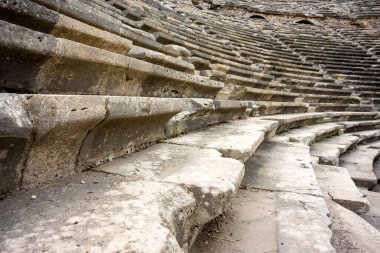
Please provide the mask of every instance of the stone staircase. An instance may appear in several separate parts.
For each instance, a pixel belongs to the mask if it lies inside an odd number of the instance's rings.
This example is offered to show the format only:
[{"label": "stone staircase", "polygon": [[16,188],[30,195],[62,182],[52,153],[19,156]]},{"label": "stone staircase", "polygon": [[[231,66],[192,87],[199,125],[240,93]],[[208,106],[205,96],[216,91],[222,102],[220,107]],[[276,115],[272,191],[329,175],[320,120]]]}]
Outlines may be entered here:
[{"label": "stone staircase", "polygon": [[[268,9],[263,9],[253,1],[199,3],[195,1],[117,0],[3,0],[0,6],[0,252],[319,252],[376,252],[379,240],[377,159],[379,155],[380,117],[378,110],[378,35],[374,26],[378,4],[370,1],[350,1],[351,15],[357,15],[365,29],[361,30],[334,9],[338,3],[324,4],[320,1],[308,5],[321,11],[311,15],[320,25],[296,24],[287,18],[293,14],[283,2],[284,8],[261,1]],[[252,12],[259,12],[263,19],[251,19]],[[273,18],[280,12],[285,20]],[[299,15],[303,15],[302,9],[293,9]]]}]

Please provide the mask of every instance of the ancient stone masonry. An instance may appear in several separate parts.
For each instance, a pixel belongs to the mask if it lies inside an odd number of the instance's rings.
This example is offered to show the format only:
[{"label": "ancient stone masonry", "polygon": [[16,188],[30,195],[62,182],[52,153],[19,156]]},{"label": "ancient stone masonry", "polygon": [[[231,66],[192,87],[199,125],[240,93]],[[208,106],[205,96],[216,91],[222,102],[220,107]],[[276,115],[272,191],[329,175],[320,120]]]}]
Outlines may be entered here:
[{"label": "ancient stone masonry", "polygon": [[378,252],[380,240],[380,162],[380,0],[292,1],[152,0],[0,0],[0,252],[137,252],[141,253],[178,252],[192,253],[219,252]]}]

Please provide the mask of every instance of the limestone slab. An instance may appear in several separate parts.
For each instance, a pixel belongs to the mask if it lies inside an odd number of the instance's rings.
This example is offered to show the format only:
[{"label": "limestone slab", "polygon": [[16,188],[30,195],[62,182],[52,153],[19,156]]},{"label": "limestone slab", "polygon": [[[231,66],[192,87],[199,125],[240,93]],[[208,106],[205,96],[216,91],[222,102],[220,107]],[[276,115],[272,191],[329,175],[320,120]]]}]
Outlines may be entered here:
[{"label": "limestone slab", "polygon": [[237,159],[243,162],[247,161],[252,155],[256,149],[264,139],[266,131],[275,127],[275,123],[262,121],[258,122],[257,120],[245,120],[241,121],[237,121],[207,128],[203,131],[190,133],[179,137],[167,140],[168,143],[205,148],[215,149],[221,152],[223,156]]},{"label": "limestone slab", "polygon": [[[237,195],[234,199],[231,205],[226,211],[224,215],[219,217],[214,221],[206,225],[199,237],[197,242],[191,252],[196,253],[209,253],[232,252],[278,252],[278,242],[276,216],[277,197],[278,193],[274,192],[246,189],[240,189]],[[226,238],[222,241],[220,238]]]},{"label": "limestone slab", "polygon": [[29,151],[28,146],[32,132],[32,123],[27,110],[26,98],[22,96],[10,94],[0,94],[0,195],[9,191],[17,189],[21,185],[22,172],[25,160]]},{"label": "limestone slab", "polygon": [[170,119],[165,128],[165,137],[169,138],[183,133],[202,128],[215,124],[222,123],[243,118],[245,114],[248,104],[247,102],[238,101],[222,100],[198,99],[183,99],[182,111]]},{"label": "limestone slab", "polygon": [[369,143],[365,145],[360,145],[356,147],[350,151],[341,156],[340,161],[340,166],[347,168],[349,173],[351,177],[354,181],[356,185],[362,187],[371,188],[377,184],[377,178],[373,170],[373,163],[375,159],[380,153],[380,143],[378,140],[377,142]]},{"label": "limestone slab", "polygon": [[370,142],[375,141],[379,139],[380,139],[380,129],[375,129],[371,130],[368,130],[356,132],[354,132],[351,134],[360,138],[360,142]]},{"label": "limestone slab", "polygon": [[352,180],[346,168],[340,167],[323,165],[317,164],[313,164],[314,169],[317,179],[319,185],[323,193],[330,196],[334,201],[348,209],[356,213],[361,214],[366,213],[369,209],[369,202],[364,196],[358,189],[355,184]]},{"label": "limestone slab", "polygon": [[193,147],[189,147],[171,144],[159,144],[136,153],[126,158],[116,160],[110,163],[94,168],[97,170],[113,174],[122,175],[128,179],[139,180],[150,180],[168,182],[186,187],[192,192],[198,203],[198,207],[195,214],[195,218],[199,225],[204,224],[223,212],[230,203],[236,194],[244,174],[244,165],[236,160],[228,158],[223,158],[218,151],[211,149],[204,149]]},{"label": "limestone slab", "polygon": [[339,156],[345,152],[359,141],[359,138],[350,134],[342,134],[344,135],[335,136],[321,140],[320,142],[315,143],[311,145],[311,155],[317,159],[318,163],[327,165],[338,166],[339,164]]},{"label": "limestone slab", "polygon": [[279,127],[278,127],[276,132],[279,133],[289,129],[316,123],[320,121],[325,117],[326,117],[326,113],[301,113],[297,114],[291,114],[273,115],[260,117],[260,119],[267,120],[275,120],[279,122]]},{"label": "limestone slab", "polygon": [[244,179],[242,185],[249,188],[253,187],[273,191],[281,191],[292,192],[300,194],[308,194],[318,196],[322,196],[316,179],[309,154],[309,148],[307,145],[299,143],[286,143],[269,140],[262,144],[252,157],[246,164],[246,170]]},{"label": "limestone slab", "polygon": [[294,129],[276,136],[274,140],[280,141],[293,142],[298,142],[303,143],[307,145],[310,145],[316,141],[324,138],[330,136],[338,134],[343,127],[334,123],[325,123],[323,124],[319,124],[308,126],[303,127],[298,129]]},{"label": "limestone slab", "polygon": [[[187,241],[191,238],[192,222],[192,215],[195,208],[195,201],[191,194],[182,188],[168,183],[141,181],[126,181],[124,177],[95,172],[85,172],[85,173],[67,178],[63,181],[42,189],[16,195],[0,202],[0,213],[0,247],[3,253],[18,252],[111,252],[124,251],[131,252],[176,252],[180,253],[187,248]],[[30,195],[35,195],[36,199],[31,199]]]},{"label": "limestone slab", "polygon": [[345,208],[331,200],[326,199],[328,207],[331,214],[333,235],[331,241],[337,253],[353,252],[356,253],[377,253],[380,246],[380,232],[359,216],[353,212]]},{"label": "limestone slab", "polygon": [[334,253],[335,249],[330,243],[332,232],[329,227],[331,225],[331,221],[328,216],[329,212],[323,198],[309,195],[287,192],[283,192],[278,194],[277,216],[278,242],[279,252],[293,253],[304,252],[323,252]]},{"label": "limestone slab", "polygon": [[359,189],[364,196],[368,199],[370,206],[370,208],[368,212],[360,216],[364,219],[378,230],[380,231],[380,194],[378,190],[378,186],[370,192],[368,189],[363,188],[359,188]]},{"label": "limestone slab", "polygon": [[29,114],[33,122],[34,137],[31,142],[31,147],[24,170],[22,186],[25,188],[32,188],[78,172],[76,166],[76,160],[82,144],[88,133],[93,128],[104,119],[106,113],[105,102],[104,98],[96,96],[45,95],[30,95],[28,99]]},{"label": "limestone slab", "polygon": [[105,119],[94,128],[87,136],[82,145],[78,158],[78,166],[85,168],[92,167],[150,145],[160,139],[164,138],[164,129],[170,118],[180,112],[182,103],[180,99],[151,98],[112,96],[106,98],[106,105],[107,113]]}]

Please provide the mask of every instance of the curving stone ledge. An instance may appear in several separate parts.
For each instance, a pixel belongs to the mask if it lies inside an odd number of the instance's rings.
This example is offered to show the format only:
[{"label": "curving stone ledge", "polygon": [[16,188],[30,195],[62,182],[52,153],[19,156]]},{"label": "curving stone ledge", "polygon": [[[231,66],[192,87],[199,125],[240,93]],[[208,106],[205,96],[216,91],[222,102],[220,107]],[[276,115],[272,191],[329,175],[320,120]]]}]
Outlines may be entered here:
[{"label": "curving stone ledge", "polygon": [[115,95],[173,97],[193,97],[214,98],[219,90],[223,88],[224,84],[204,77],[191,75],[111,52],[88,46],[83,44],[37,32],[0,20],[0,27],[4,36],[0,36],[0,46],[2,50],[1,65],[6,66],[1,68],[3,74],[0,80],[0,89],[23,92],[27,91],[37,93]]},{"label": "curving stone ledge", "polygon": [[[64,179],[46,188],[31,191],[10,197],[0,203],[0,229],[5,232],[0,234],[0,244],[2,252],[27,251],[51,251],[70,252],[74,251],[107,252],[127,251],[132,252],[188,252],[191,242],[204,224],[223,212],[237,192],[244,173],[244,166],[241,162],[228,158],[224,158],[215,150],[167,144],[159,144],[129,156],[95,168],[106,173],[90,171]],[[36,199],[30,199],[30,194],[36,195]],[[52,232],[54,237],[48,236]]]}]

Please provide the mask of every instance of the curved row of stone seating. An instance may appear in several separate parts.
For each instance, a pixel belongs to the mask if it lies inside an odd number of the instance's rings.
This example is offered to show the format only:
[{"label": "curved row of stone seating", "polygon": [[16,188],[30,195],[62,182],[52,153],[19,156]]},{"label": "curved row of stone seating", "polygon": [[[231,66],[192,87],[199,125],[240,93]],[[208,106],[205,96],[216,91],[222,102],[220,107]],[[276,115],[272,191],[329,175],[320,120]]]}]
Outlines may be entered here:
[{"label": "curved row of stone seating", "polygon": [[380,8],[380,4],[376,1],[367,0],[363,1],[348,0],[346,1],[315,1],[311,2],[300,0],[290,2],[286,1],[277,1],[274,3],[270,1],[262,1],[264,0],[257,1],[247,0],[231,1],[220,0],[216,1],[212,1],[212,5],[207,8],[237,9],[238,8],[247,10],[251,12],[262,13],[276,15],[302,16],[313,17],[337,17],[356,18],[361,17],[363,18],[378,17]]},{"label": "curved row of stone seating", "polygon": [[[0,193],[5,199],[0,202],[0,248],[5,252],[25,251],[154,252],[189,252],[204,224],[221,214],[229,206],[237,192],[248,164],[250,169],[256,158],[268,155],[267,162],[282,153],[297,154],[291,159],[295,166],[281,170],[285,185],[275,185],[275,180],[263,180],[258,187],[281,192],[279,202],[287,207],[279,211],[281,250],[292,253],[292,244],[302,251],[311,246],[315,252],[331,251],[328,211],[317,183],[306,144],[340,133],[343,129],[360,130],[378,125],[378,113],[373,110],[379,94],[370,89],[379,81],[371,75],[379,71],[370,52],[344,39],[325,47],[322,58],[331,68],[319,67],[319,62],[308,59],[307,53],[314,57],[318,47],[331,43],[333,34],[316,29],[315,44],[308,47],[305,28],[294,29],[286,25],[262,23],[257,29],[242,22],[235,22],[236,17],[223,18],[222,14],[193,6],[190,2],[168,4],[151,0],[131,1],[73,0],[67,1],[45,0],[9,0],[0,4],[0,90],[7,93],[0,94]],[[299,223],[307,223],[311,218],[317,218],[302,228],[302,232],[311,237],[310,243],[298,239],[290,228]],[[340,80],[346,74],[344,64],[350,68],[361,63],[368,71],[356,70],[347,83]],[[270,138],[279,145],[274,152],[266,143],[263,151],[256,152],[262,142]],[[337,59],[352,59],[352,66],[342,63],[336,68]],[[312,211],[305,213],[299,203],[304,203]],[[295,195],[284,193],[286,186],[295,191]],[[10,196],[6,195],[19,190],[29,190]],[[298,39],[293,43],[289,37],[292,33]],[[305,160],[297,161],[304,153],[308,155]],[[270,179],[283,179],[262,173]],[[356,94],[356,87],[366,88]],[[299,213],[300,219],[292,220]]]},{"label": "curved row of stone seating", "polygon": [[[317,141],[324,141],[344,130],[348,131],[360,126],[371,128],[379,125],[379,120],[337,121],[333,118],[327,119],[321,114],[282,115],[267,116],[260,119],[278,122],[277,134],[259,146],[252,156],[246,163],[245,175],[242,184],[232,205],[220,220],[207,226],[193,252],[226,252],[232,250],[263,252],[274,251],[297,252],[301,251],[322,252],[335,252],[335,248],[341,252],[345,252],[353,245],[358,249],[365,249],[369,252],[376,252],[376,247],[367,243],[367,239],[378,240],[380,234],[377,230],[354,213],[362,214],[368,211],[369,203],[356,187],[345,168],[316,164],[312,164],[312,157],[307,146]],[[368,231],[366,239],[362,237],[354,238],[357,233],[356,228],[350,226],[356,222],[362,225],[357,229],[363,232]],[[191,144],[199,134],[195,133],[180,139]],[[340,244],[337,237],[342,241],[350,241],[350,244]],[[349,209],[340,207],[337,203]],[[341,230],[346,232],[341,236]],[[218,238],[228,238],[222,241]]]},{"label": "curved row of stone seating", "polygon": [[[71,251],[75,249],[97,251],[101,250],[116,251],[122,249],[155,252],[166,249],[177,253],[190,248],[191,242],[204,224],[223,212],[236,193],[244,173],[244,162],[248,161],[263,140],[290,129],[301,126],[309,128],[309,133],[316,134],[315,127],[306,125],[318,123],[329,125],[342,120],[372,120],[378,118],[378,113],[365,113],[345,112],[286,114],[241,120],[215,126],[174,138],[127,156],[125,154],[144,143],[165,137],[165,126],[170,119],[178,127],[166,129],[167,137],[194,128],[194,121],[200,127],[210,124],[196,118],[210,110],[205,100],[163,99],[158,98],[94,97],[84,100],[79,96],[35,95],[9,95],[3,106],[9,114],[8,130],[12,129],[26,140],[31,127],[27,124],[33,124],[33,144],[27,146],[30,154],[26,160],[22,178],[27,182],[32,176],[34,182],[46,179],[44,172],[37,168],[50,168],[49,175],[62,172],[63,167],[58,168],[51,165],[72,167],[69,159],[80,165],[93,167],[91,171],[75,175],[50,186],[13,196],[1,202],[2,216],[2,249],[8,252],[15,250],[15,239],[19,250],[52,250]],[[36,241],[36,237],[26,235],[38,231],[54,231],[58,238],[44,237]],[[183,108],[190,110],[186,117],[170,118]],[[74,236],[77,232],[93,228],[91,240],[85,234]],[[14,147],[14,140],[8,140],[11,148],[20,151],[24,144]],[[38,201],[37,210],[29,206],[29,201]],[[233,115],[241,115],[241,106],[230,111],[237,110]],[[78,157],[69,156],[77,146]],[[61,212],[58,219],[50,220],[57,212]],[[103,237],[105,231],[111,232],[112,237]],[[99,112],[96,116],[90,116],[90,110]],[[26,114],[26,109],[33,121],[29,123]],[[339,128],[335,126],[328,134],[335,133]],[[214,116],[226,117],[225,113],[219,114],[214,112]],[[112,216],[117,211],[122,219]],[[327,243],[328,236],[318,243]],[[95,193],[96,198],[90,197],[88,193]],[[61,226],[66,226],[65,231],[59,231]],[[30,199],[30,194],[36,195],[36,199]],[[150,212],[142,212],[142,208],[147,208]],[[65,211],[59,210],[62,205],[66,207]],[[290,241],[295,239],[287,232]],[[96,106],[96,100],[101,100],[101,104]],[[209,112],[207,119],[213,118]],[[23,128],[19,125],[22,118]],[[306,233],[311,227],[305,227]],[[125,157],[114,160],[121,155]],[[328,234],[328,223],[325,230]],[[86,114],[89,119],[84,121]],[[47,149],[51,155],[46,155]],[[28,217],[33,217],[32,223]],[[32,166],[37,170],[31,171]],[[149,133],[142,133],[143,129]]]},{"label": "curved row of stone seating", "polygon": [[[214,62],[215,56],[210,60],[204,52],[199,55],[194,51],[188,51],[183,47],[176,47],[170,43],[163,47],[172,49],[179,55],[182,51],[187,56],[180,59],[145,48],[139,47],[135,40],[136,46],[132,46],[130,41],[106,32],[87,26],[92,23],[90,18],[80,18],[88,23],[86,24],[78,21],[35,4],[17,5],[9,4],[1,10],[5,13],[5,20],[24,26],[23,17],[33,17],[35,21],[25,25],[29,28],[38,29],[48,26],[51,34],[59,38],[43,35],[6,22],[2,23],[4,30],[8,30],[9,36],[5,37],[3,43],[8,50],[4,56],[8,64],[14,60],[11,47],[16,46],[26,58],[30,54],[36,54],[37,62],[23,61],[29,69],[40,68],[38,72],[23,73],[15,78],[14,72],[18,65],[13,66],[9,69],[3,85],[5,90],[10,91],[28,90],[46,93],[99,94],[159,96],[170,97],[200,97],[213,98],[224,85],[217,81],[231,80],[228,76],[241,75],[249,78],[254,89],[234,87],[237,91],[228,98],[233,99],[250,99],[282,101],[294,101],[294,97],[304,97],[302,101],[317,103],[333,102],[338,103],[347,101],[343,97],[351,95],[349,91],[334,91],[327,88],[304,88],[300,86],[290,85],[285,93],[274,96],[272,91],[263,90],[264,87],[277,87],[282,90],[276,83],[271,83],[272,78],[295,78],[299,80],[303,78],[319,81],[321,78],[308,77],[294,74],[290,68],[285,68],[285,72],[271,71],[267,74],[257,73],[248,65],[237,63],[240,69],[233,66],[228,66],[232,61],[225,62],[225,53],[219,62]],[[25,43],[28,39],[32,41],[45,39],[42,43],[51,43],[51,49],[45,52],[42,47],[33,48],[32,42]],[[85,77],[73,73],[82,69],[76,68],[77,64],[94,71]],[[58,10],[77,18],[80,13],[70,12],[63,6]],[[184,36],[173,42],[189,47]],[[192,39],[199,44],[192,44],[195,48],[202,50],[202,41]],[[76,52],[84,51],[79,59],[72,56],[74,47]],[[207,77],[193,77],[194,70],[198,71]],[[337,96],[323,97],[315,94],[328,94],[332,93]],[[21,80],[25,84],[20,87],[17,79],[27,79],[27,81]],[[26,40],[17,41],[16,36],[25,36]],[[108,50],[107,52],[95,50],[93,46]],[[168,70],[167,68],[190,73],[186,74]],[[105,82],[105,76],[111,76],[115,78]],[[68,77],[60,72],[73,72]],[[53,73],[52,68],[59,69],[59,73]],[[226,98],[226,92],[222,92],[220,97]],[[23,13],[16,18],[12,13]],[[265,54],[263,48],[259,48],[261,54]],[[199,57],[205,57],[202,64]],[[226,87],[228,94],[232,87]],[[244,63],[244,58],[233,58],[238,59]],[[112,90],[109,86],[111,80],[113,85]],[[43,19],[48,15],[51,20]],[[242,65],[246,66],[246,70],[241,69]],[[124,58],[118,54],[127,54]],[[57,80],[56,76],[65,77]],[[38,88],[33,82],[38,81]],[[82,44],[70,42],[74,40]],[[187,57],[194,54],[198,56]],[[54,53],[60,50],[60,54]],[[214,77],[216,71],[218,77]],[[287,92],[291,90],[294,94]],[[234,73],[229,75],[225,73]]]}]

